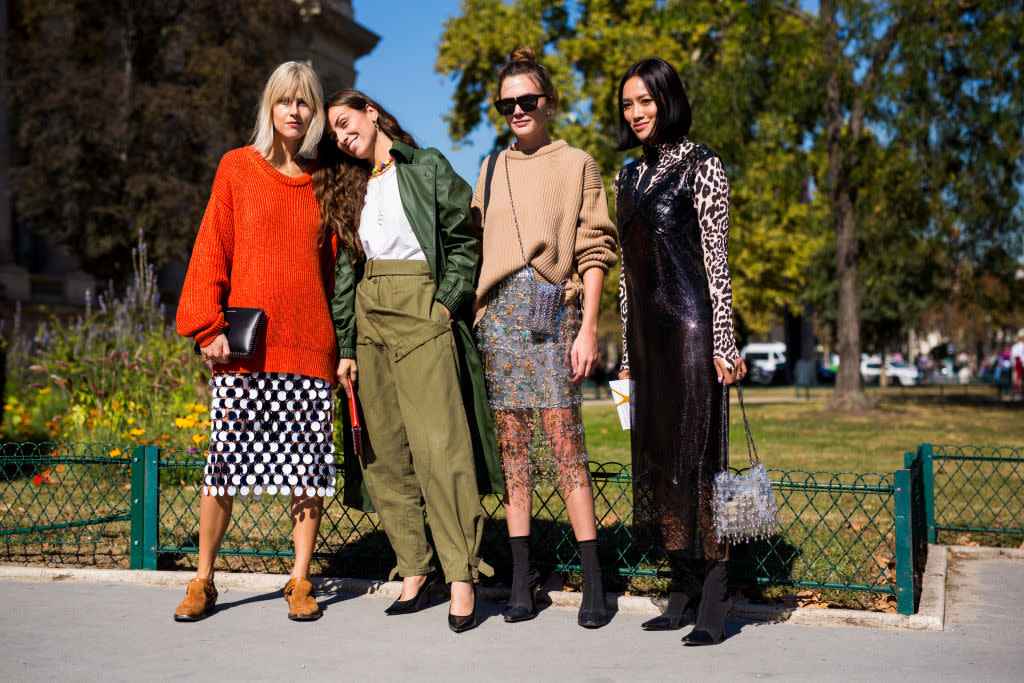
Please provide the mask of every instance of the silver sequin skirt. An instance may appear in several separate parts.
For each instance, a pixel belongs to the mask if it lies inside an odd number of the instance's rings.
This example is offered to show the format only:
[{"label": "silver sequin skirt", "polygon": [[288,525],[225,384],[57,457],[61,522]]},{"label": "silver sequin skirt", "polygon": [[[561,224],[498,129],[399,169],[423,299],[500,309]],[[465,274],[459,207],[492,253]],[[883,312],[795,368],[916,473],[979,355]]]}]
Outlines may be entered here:
[{"label": "silver sequin skirt", "polygon": [[333,396],[330,384],[324,380],[291,373],[262,373],[217,374],[212,379],[211,421],[212,427],[210,450],[204,472],[203,493],[209,495],[281,495],[334,496],[336,491],[333,434]]},{"label": "silver sequin skirt", "polygon": [[578,301],[563,303],[559,308],[555,335],[537,336],[524,325],[529,309],[530,273],[524,268],[499,283],[476,330],[477,344],[484,368],[488,397],[508,495],[508,502],[529,507],[529,491],[541,484],[558,484],[565,494],[580,486],[589,485],[586,444],[581,414],[581,387],[571,382],[572,371],[570,353],[581,326],[581,309]]},{"label": "silver sequin skirt", "polygon": [[484,366],[490,409],[573,407],[581,406],[581,388],[570,381],[572,374],[570,352],[581,325],[581,310],[577,301],[561,304],[554,335],[541,337],[529,332],[524,323],[529,307],[528,294],[531,274],[524,268],[506,278],[496,287],[483,318],[476,328],[477,344]]}]

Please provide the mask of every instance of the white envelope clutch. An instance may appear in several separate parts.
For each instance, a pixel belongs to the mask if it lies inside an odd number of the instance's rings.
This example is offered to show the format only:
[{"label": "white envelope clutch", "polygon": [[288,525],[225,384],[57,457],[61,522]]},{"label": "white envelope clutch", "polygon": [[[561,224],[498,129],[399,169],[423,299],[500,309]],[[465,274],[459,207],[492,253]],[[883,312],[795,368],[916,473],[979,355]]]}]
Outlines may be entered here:
[{"label": "white envelope clutch", "polygon": [[631,380],[629,379],[610,380],[609,385],[616,406],[622,429],[627,431],[631,426],[630,393]]}]

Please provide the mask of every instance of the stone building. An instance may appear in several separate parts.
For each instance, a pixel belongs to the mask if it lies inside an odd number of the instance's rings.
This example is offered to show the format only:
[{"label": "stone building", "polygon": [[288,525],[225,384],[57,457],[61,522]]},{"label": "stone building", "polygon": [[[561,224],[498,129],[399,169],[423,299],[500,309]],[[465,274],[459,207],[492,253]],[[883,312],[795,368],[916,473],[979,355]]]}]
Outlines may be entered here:
[{"label": "stone building", "polygon": [[[12,220],[8,174],[10,159],[10,132],[8,122],[7,98],[5,93],[0,96],[0,319],[10,317],[16,306],[20,306],[26,315],[71,312],[82,307],[86,290],[96,291],[96,283],[89,273],[84,272],[74,255],[47,236],[30,234]],[[300,5],[305,29],[291,37],[287,49],[291,57],[310,62],[320,76],[326,92],[355,85],[356,60],[372,51],[380,38],[358,23],[354,16],[351,0],[290,0]],[[5,59],[0,69],[0,82],[6,78],[8,1],[0,0],[0,58]],[[184,264],[171,264],[161,275],[161,286],[171,290],[179,288],[184,276]]]}]

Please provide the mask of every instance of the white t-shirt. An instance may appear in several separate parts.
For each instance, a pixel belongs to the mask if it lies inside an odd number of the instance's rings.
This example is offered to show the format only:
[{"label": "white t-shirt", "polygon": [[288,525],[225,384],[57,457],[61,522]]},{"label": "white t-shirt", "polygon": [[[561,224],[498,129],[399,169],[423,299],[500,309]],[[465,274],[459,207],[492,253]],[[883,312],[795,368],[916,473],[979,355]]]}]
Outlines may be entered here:
[{"label": "white t-shirt", "polygon": [[368,179],[365,203],[360,218],[359,236],[367,259],[386,259],[427,260],[408,220],[401,202],[395,165],[394,164],[382,174]]},{"label": "white t-shirt", "polygon": [[1017,341],[1011,348],[1011,363],[1015,359],[1019,357],[1024,359],[1024,341]]}]

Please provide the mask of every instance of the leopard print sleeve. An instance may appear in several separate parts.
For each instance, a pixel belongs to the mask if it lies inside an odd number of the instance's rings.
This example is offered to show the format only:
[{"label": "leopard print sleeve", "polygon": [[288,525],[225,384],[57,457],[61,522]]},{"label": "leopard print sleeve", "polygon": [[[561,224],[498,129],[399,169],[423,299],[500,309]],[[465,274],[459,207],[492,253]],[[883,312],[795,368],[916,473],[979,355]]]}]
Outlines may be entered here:
[{"label": "leopard print sleeve", "polygon": [[712,305],[714,345],[713,357],[724,359],[731,369],[734,361],[739,355],[736,344],[732,316],[732,295],[731,278],[727,259],[728,251],[730,194],[728,181],[720,159],[717,155],[711,155],[700,167],[694,178],[694,188],[695,205],[701,230],[703,251]]},{"label": "leopard print sleeve", "polygon": [[[620,259],[619,264],[620,268],[619,273],[618,293],[620,318],[621,324],[621,342],[622,350],[620,366],[620,370],[629,370],[628,344],[626,335],[627,323],[628,305],[624,277],[625,264],[624,257]],[[616,208],[618,205],[618,194],[623,171],[621,170],[617,173],[613,183],[613,192]]]}]

